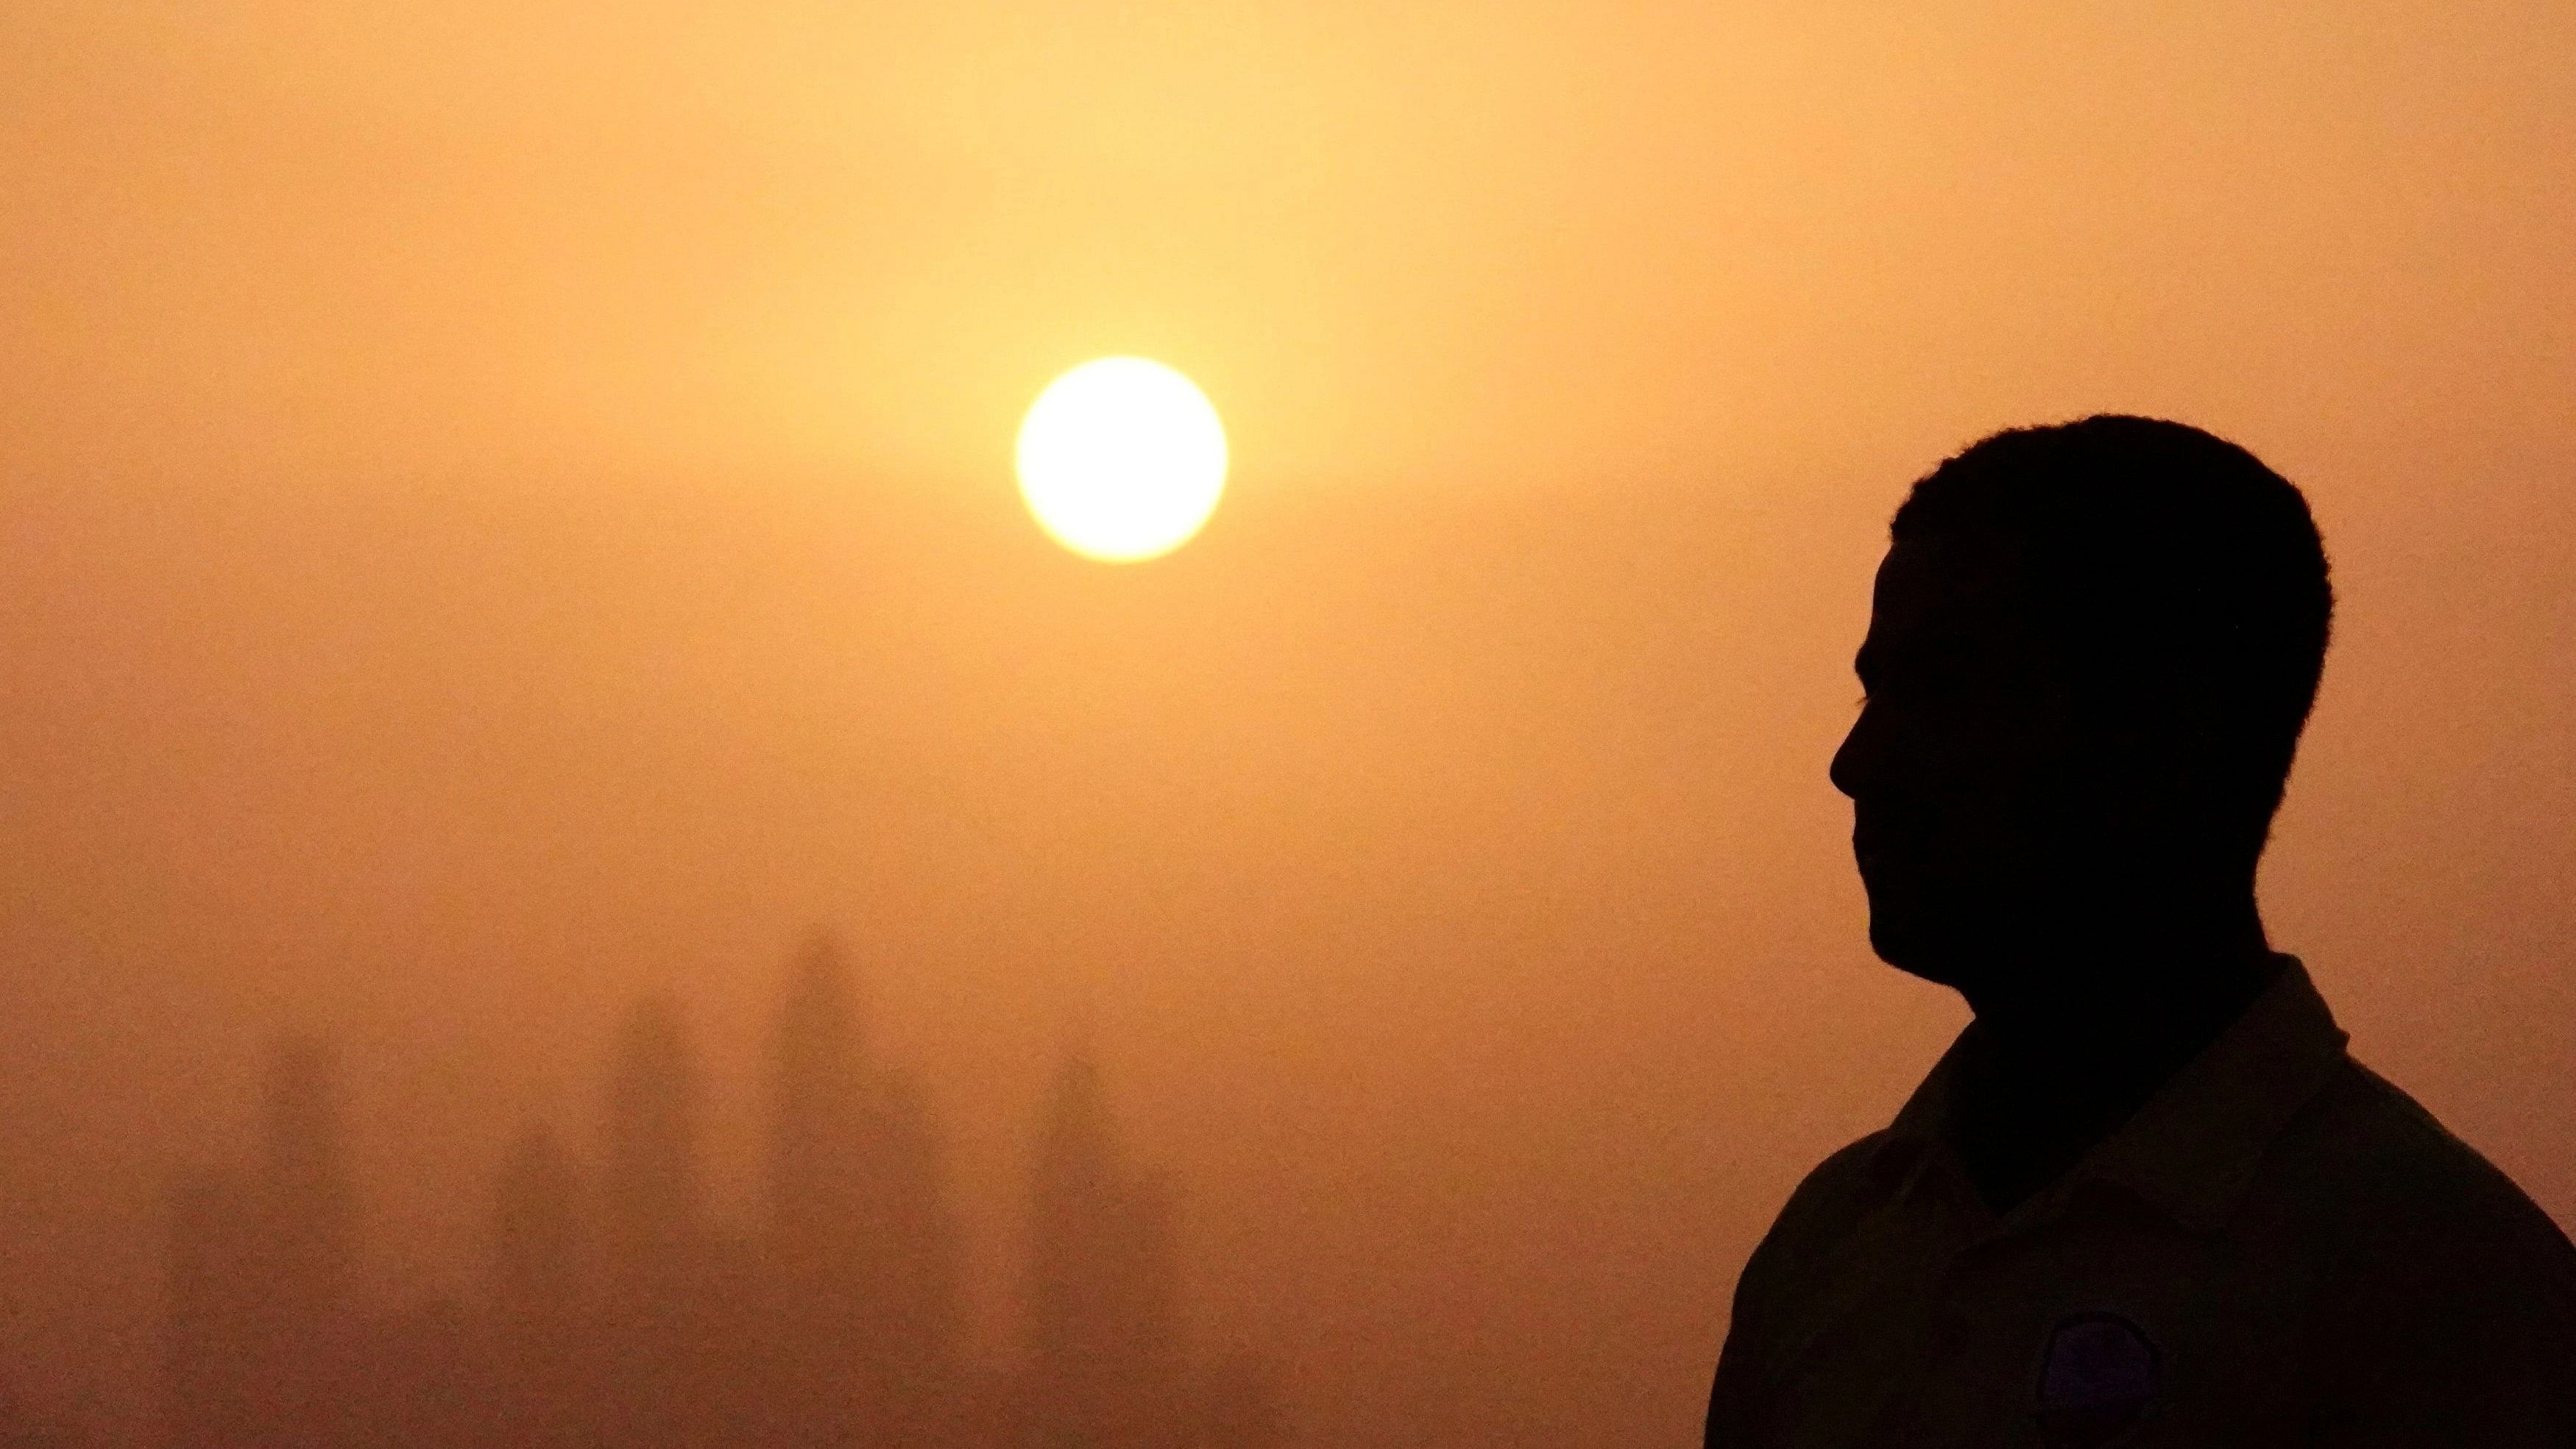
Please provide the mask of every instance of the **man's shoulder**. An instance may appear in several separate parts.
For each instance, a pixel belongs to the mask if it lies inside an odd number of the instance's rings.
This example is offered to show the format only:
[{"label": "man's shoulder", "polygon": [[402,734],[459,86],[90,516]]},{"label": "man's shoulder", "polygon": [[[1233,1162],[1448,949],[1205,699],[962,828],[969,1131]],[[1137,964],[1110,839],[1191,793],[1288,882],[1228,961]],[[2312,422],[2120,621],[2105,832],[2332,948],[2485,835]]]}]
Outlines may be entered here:
[{"label": "man's shoulder", "polygon": [[2350,1268],[2401,1256],[2431,1261],[2489,1259],[2517,1264],[2576,1293],[2576,1250],[2558,1226],[2518,1185],[2401,1088],[2347,1056],[2277,1144],[2272,1191],[2337,1240],[2339,1258]]},{"label": "man's shoulder", "polygon": [[1893,1157],[1899,1144],[1886,1129],[1866,1135],[1831,1154],[1806,1174],[1781,1209],[1761,1246],[1761,1253],[1775,1260],[1801,1260],[1832,1249],[1873,1211],[1888,1201],[1896,1188]]},{"label": "man's shoulder", "polygon": [[2347,1058],[2282,1138],[2266,1195],[2272,1208],[2313,1236],[2304,1247],[2317,1254],[2306,1359],[2315,1382],[2317,1443],[2564,1446],[2576,1431],[2576,1246],[2519,1187],[2400,1088]]},{"label": "man's shoulder", "polygon": [[1891,1134],[1881,1130],[1852,1143],[1830,1155],[1803,1178],[1746,1261],[1737,1281],[1727,1353],[1740,1362],[1754,1351],[1748,1346],[1777,1331],[1776,1312],[1784,1293],[1795,1295],[1795,1285],[1806,1283],[1870,1213],[1887,1200],[1890,1190],[1884,1158]]}]

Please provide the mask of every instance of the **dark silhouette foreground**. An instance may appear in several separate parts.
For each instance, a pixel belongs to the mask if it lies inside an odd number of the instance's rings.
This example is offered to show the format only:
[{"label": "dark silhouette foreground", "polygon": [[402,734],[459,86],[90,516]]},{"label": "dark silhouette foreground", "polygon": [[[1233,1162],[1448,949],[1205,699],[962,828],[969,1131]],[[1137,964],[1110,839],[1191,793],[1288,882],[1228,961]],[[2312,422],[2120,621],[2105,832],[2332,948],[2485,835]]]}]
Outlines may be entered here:
[{"label": "dark silhouette foreground", "polygon": [[2255,869],[2320,677],[2332,604],[2323,549],[2300,493],[2242,449],[2177,423],[2100,417],[1988,437],[1921,480],[1896,516],[1858,669],[1868,697],[1830,772],[1854,804],[1854,844],[1882,960],[1962,993],[1975,1017],[1888,1129],[1834,1154],[1801,1185],[1743,1271],[1707,1417],[1711,1449],[1829,1446],[2576,1446],[2576,1248],[2520,1190],[2396,1088],[2358,1064],[2300,963],[2270,950],[2255,901]]}]

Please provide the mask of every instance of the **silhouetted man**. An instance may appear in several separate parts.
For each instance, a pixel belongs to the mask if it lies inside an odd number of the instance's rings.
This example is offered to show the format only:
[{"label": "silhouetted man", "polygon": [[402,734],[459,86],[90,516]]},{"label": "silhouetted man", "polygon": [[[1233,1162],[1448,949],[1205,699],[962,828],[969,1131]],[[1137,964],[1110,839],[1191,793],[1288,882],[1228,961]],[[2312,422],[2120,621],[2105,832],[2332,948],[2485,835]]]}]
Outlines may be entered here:
[{"label": "silhouetted man", "polygon": [[2255,870],[2318,682],[2332,608],[2325,557],[2301,494],[2242,449],[2176,423],[2103,417],[1988,437],[1924,477],[1895,516],[1858,671],[1868,696],[1830,771],[1855,806],[1854,845],[1881,959],[1962,993],[1975,1017],[1890,1126],[1833,1155],[1802,1183],[1742,1273],[1708,1414],[1711,1449],[2225,1445],[2521,1449],[2576,1447],[2576,1249],[2514,1185],[2393,1086],[2358,1064],[2298,961],[2270,951],[2255,901]]}]

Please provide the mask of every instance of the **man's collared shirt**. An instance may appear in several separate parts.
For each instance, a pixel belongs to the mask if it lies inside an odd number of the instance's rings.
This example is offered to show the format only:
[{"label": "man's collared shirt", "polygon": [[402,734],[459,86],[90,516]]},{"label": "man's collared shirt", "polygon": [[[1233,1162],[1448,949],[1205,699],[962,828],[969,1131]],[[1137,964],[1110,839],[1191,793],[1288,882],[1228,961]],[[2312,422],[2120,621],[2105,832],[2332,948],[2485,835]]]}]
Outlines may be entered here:
[{"label": "man's collared shirt", "polygon": [[2517,1187],[2396,1088],[2358,1064],[2303,968],[2294,961],[2244,1015],[2062,1180],[1998,1218],[1978,1195],[1943,1131],[1960,1049],[1954,1045],[1890,1127],[1833,1155],[1803,1182],[1743,1270],[1705,1431],[1710,1449],[1976,1449],[2190,1446],[2475,1446],[2479,1449],[2576,1449],[2576,1248]]}]

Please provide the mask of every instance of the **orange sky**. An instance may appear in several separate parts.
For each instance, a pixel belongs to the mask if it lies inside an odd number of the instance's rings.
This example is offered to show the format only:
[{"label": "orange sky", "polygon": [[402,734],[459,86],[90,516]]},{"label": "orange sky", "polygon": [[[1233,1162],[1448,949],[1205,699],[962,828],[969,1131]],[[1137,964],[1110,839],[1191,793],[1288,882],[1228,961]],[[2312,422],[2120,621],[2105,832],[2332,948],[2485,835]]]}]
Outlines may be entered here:
[{"label": "orange sky", "polygon": [[[1886,1117],[1959,1018],[1949,1000],[1870,964],[1826,759],[1842,727],[1882,522],[1910,476],[1990,427],[2112,408],[2182,416],[2244,441],[2310,491],[2345,600],[2336,655],[2265,883],[2277,939],[2304,955],[2371,1059],[2576,1222],[2575,1084],[2576,750],[2576,111],[2564,92],[2576,12],[2550,3],[2108,8],[2053,5],[1180,4],[782,5],[104,6],[35,0],[0,9],[0,1058],[0,1354],[103,1404],[149,1360],[150,1263],[132,1249],[167,1164],[237,1132],[258,1041],[284,1019],[322,1020],[349,1043],[383,1284],[453,1281],[496,1144],[531,1111],[585,1128],[608,1024],[635,989],[668,984],[690,1005],[737,1111],[777,972],[810,921],[838,920],[873,974],[881,1036],[947,1107],[990,1267],[1008,1250],[1008,1187],[1049,1051],[1087,1014],[1137,1137],[1187,1184],[1203,1317],[1280,1358],[1317,1444],[1689,1443],[1736,1263],[1800,1169]],[[1199,380],[1233,429],[1235,484],[1205,535],[1168,561],[1117,571],[1070,559],[1028,526],[1007,474],[1018,411],[1063,366],[1108,351],[1156,355]]]}]

